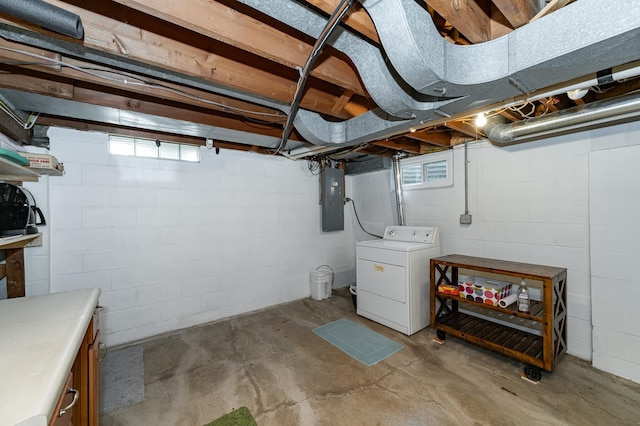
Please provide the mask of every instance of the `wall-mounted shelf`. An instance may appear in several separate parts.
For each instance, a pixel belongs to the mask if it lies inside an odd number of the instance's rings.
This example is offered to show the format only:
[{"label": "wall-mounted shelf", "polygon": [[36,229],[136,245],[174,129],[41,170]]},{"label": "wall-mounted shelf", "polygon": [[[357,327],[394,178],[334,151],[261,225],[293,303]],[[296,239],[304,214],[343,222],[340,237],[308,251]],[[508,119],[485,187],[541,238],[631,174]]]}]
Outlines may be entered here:
[{"label": "wall-mounted shelf", "polygon": [[33,247],[42,246],[42,233],[37,233],[35,234],[29,234],[13,236],[0,237],[0,250],[9,249],[29,247]]},{"label": "wall-mounted shelf", "polygon": [[19,165],[8,160],[4,158],[0,157],[0,180],[7,181],[20,181],[37,182],[40,175],[31,169],[27,167]]}]

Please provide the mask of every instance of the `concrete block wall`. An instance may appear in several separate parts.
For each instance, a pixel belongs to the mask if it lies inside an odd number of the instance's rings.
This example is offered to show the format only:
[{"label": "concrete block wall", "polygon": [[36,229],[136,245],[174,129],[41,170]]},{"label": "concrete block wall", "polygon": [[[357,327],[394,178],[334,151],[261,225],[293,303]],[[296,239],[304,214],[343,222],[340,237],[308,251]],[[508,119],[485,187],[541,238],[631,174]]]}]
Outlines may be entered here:
[{"label": "concrete block wall", "polygon": [[589,141],[578,135],[568,135],[557,139],[500,148],[485,142],[470,143],[467,148],[468,208],[472,218],[472,225],[461,225],[458,218],[465,211],[464,176],[464,146],[454,147],[454,186],[445,188],[405,191],[408,223],[440,226],[442,254],[452,253],[563,267],[568,269],[568,352],[585,359],[592,359],[588,204],[588,175]]},{"label": "concrete block wall", "polygon": [[[617,375],[640,382],[640,333],[637,326],[640,316],[636,301],[640,299],[640,274],[635,267],[639,263],[637,213],[640,209],[639,162],[640,123],[637,122],[501,148],[482,141],[468,144],[468,206],[474,222],[470,225],[459,225],[459,217],[465,210],[464,171],[464,146],[454,147],[454,183],[452,187],[404,191],[408,225],[434,225],[440,227],[442,254],[455,253],[566,267],[568,271],[568,353],[592,361],[594,366]],[[395,206],[383,206],[393,188],[389,171],[352,177],[354,198],[363,197],[362,203],[378,203],[384,209],[360,214],[362,222],[391,218]]]},{"label": "concrete block wall", "polygon": [[590,159],[590,219],[593,321],[593,365],[614,374],[640,382],[640,299],[640,248],[640,225],[638,220],[640,205],[640,125],[633,123],[617,127],[616,133],[603,129],[594,131],[592,137],[592,151]]},{"label": "concrete block wall", "polygon": [[[346,196],[354,200],[345,207],[353,214],[351,224],[356,241],[364,241],[377,239],[375,235],[382,236],[386,227],[397,223],[397,211],[395,207],[395,193],[392,175],[389,169],[350,176],[351,190]],[[353,212],[354,206],[362,226],[358,223]]]},{"label": "concrete block wall", "polygon": [[[30,185],[34,190],[48,194],[47,252],[50,257],[49,291],[56,292],[98,286],[103,291],[100,300],[105,309],[101,319],[102,339],[113,345],[310,296],[310,271],[327,263],[336,271],[334,287],[348,286],[354,277],[350,212],[345,210],[346,231],[321,233],[318,177],[310,174],[305,163],[274,157],[224,150],[220,154],[201,148],[202,162],[195,163],[113,156],[108,153],[108,135],[100,133],[50,128],[51,153],[65,164],[66,174],[62,177],[52,177]],[[43,265],[35,265],[29,258],[26,268],[33,278],[47,275]],[[43,287],[32,293],[46,292]]]}]

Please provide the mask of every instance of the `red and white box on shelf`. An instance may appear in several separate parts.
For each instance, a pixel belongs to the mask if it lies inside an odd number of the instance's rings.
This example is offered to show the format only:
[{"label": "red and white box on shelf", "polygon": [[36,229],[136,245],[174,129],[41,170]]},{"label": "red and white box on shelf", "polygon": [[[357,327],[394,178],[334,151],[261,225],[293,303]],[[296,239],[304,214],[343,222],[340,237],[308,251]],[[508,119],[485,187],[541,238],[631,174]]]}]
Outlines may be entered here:
[{"label": "red and white box on shelf", "polygon": [[44,154],[24,152],[20,152],[21,155],[28,159],[30,163],[29,167],[40,174],[59,176],[64,175],[64,167],[63,163],[59,163],[55,156]]},{"label": "red and white box on shelf", "polygon": [[459,291],[459,297],[493,306],[497,306],[499,301],[512,293],[513,283],[480,277],[472,276],[458,281]]}]

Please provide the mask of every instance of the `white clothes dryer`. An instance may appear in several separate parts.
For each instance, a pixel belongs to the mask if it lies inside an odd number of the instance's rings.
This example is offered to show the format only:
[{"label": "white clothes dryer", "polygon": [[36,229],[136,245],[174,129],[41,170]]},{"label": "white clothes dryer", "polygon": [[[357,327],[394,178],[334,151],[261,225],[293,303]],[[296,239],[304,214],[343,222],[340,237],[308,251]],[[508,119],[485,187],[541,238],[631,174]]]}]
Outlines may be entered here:
[{"label": "white clothes dryer", "polygon": [[430,315],[429,285],[430,277],[430,259],[440,256],[439,233],[437,227],[401,226],[388,226],[382,239],[359,242],[356,246],[357,313],[363,316],[407,335],[411,335],[429,325]]}]

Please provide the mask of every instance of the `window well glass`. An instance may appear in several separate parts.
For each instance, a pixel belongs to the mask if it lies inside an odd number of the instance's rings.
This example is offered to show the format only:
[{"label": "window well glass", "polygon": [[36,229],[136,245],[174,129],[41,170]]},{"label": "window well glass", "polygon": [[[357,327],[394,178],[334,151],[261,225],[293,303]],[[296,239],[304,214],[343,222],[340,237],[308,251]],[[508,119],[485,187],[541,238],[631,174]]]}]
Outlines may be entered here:
[{"label": "window well glass", "polygon": [[402,167],[402,184],[405,185],[417,184],[422,183],[422,169],[420,164]]},{"label": "window well glass", "polygon": [[441,161],[430,162],[424,164],[424,175],[426,176],[425,181],[428,182],[432,182],[436,181],[447,180],[447,160],[439,160]]},{"label": "window well glass", "polygon": [[137,138],[115,135],[109,135],[109,151],[111,154],[120,155],[173,160],[193,162],[200,162],[200,147],[197,145],[181,144],[167,141],[160,141],[153,139]]}]

